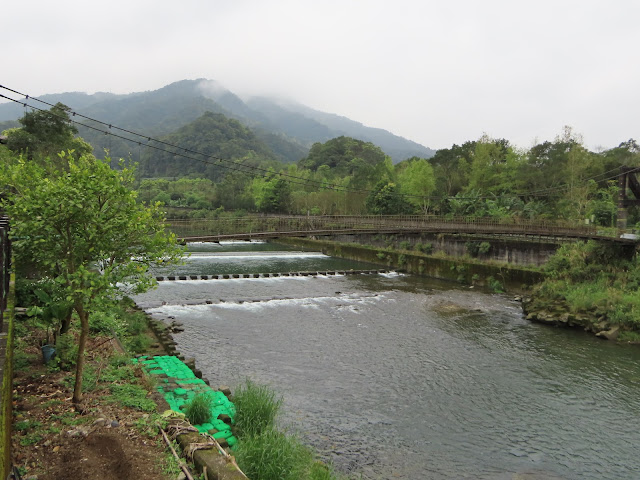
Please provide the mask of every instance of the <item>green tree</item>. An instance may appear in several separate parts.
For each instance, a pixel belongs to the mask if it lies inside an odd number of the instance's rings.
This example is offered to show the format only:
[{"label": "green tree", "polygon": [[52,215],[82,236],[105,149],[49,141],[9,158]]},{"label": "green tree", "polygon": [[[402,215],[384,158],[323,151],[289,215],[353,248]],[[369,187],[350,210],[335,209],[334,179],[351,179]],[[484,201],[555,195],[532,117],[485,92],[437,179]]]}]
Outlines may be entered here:
[{"label": "green tree", "polygon": [[155,285],[155,279],[149,273],[149,268],[156,264],[177,261],[182,252],[173,235],[164,232],[163,215],[158,205],[147,207],[136,202],[136,192],[130,188],[134,180],[134,170],[124,167],[120,170],[111,170],[108,159],[101,161],[88,154],[76,159],[69,155],[60,154],[60,160],[66,162],[65,169],[53,175],[35,162],[26,162],[21,158],[11,164],[3,166],[0,178],[7,187],[2,205],[12,219],[13,244],[18,258],[28,258],[37,266],[41,274],[51,278],[62,288],[65,297],[72,305],[81,325],[73,399],[76,403],[82,401],[82,375],[84,364],[84,353],[89,332],[90,315],[101,305],[115,299],[120,292],[116,284],[124,284],[128,290],[137,294]]},{"label": "green tree", "polygon": [[37,110],[25,113],[18,121],[22,124],[22,128],[7,130],[7,146],[12,152],[25,154],[28,158],[45,158],[56,154],[61,151],[73,150],[77,156],[92,152],[92,147],[82,139],[76,137],[77,130],[72,124],[68,113],[69,107],[59,102],[49,110]]},{"label": "green tree", "polygon": [[251,187],[256,207],[260,211],[270,213],[283,213],[288,211],[291,200],[291,192],[289,184],[286,180],[275,175],[273,178],[257,178],[253,180]]},{"label": "green tree", "polygon": [[510,146],[508,141],[503,139],[495,140],[485,135],[476,143],[470,170],[469,179],[468,190],[477,190],[483,193],[488,193],[501,194],[512,191],[516,177],[516,170],[519,160],[518,156]]},{"label": "green tree", "polygon": [[430,161],[434,168],[434,172],[436,176],[436,191],[445,196],[450,196],[455,195],[465,187],[468,181],[469,169],[476,146],[476,141],[464,143],[461,147],[455,144],[449,149],[441,149],[437,151]]},{"label": "green tree", "polygon": [[[407,200],[414,205],[420,208],[425,214],[428,213],[429,207],[431,203],[429,196],[435,191],[435,178],[433,169],[428,160],[415,157],[408,160],[407,166],[399,171],[398,175],[398,181],[400,185],[400,191],[404,194],[408,195]],[[403,162],[395,167],[400,167]]]},{"label": "green tree", "polygon": [[338,176],[355,175],[361,182],[361,177],[368,177],[371,172],[371,168],[384,161],[386,157],[382,150],[370,142],[366,142],[348,137],[342,136],[330,140],[323,144],[319,143],[313,144],[306,158],[301,159],[298,163],[300,167],[315,171],[324,164],[330,167],[333,174]]},{"label": "green tree", "polygon": [[413,213],[414,209],[412,205],[404,199],[404,198],[399,192],[396,184],[382,180],[376,186],[366,199],[366,206],[369,212],[378,215],[383,215],[406,214]]}]

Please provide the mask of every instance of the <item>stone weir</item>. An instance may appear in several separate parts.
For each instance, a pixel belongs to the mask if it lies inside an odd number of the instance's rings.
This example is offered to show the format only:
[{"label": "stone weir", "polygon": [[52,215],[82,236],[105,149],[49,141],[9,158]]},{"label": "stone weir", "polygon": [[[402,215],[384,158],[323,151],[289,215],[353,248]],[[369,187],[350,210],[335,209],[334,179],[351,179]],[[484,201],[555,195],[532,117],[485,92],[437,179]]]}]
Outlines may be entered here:
[{"label": "stone weir", "polygon": [[243,278],[265,278],[288,277],[321,276],[327,276],[350,275],[361,274],[370,275],[387,273],[390,271],[384,270],[350,270],[328,271],[317,271],[297,272],[275,273],[245,274],[192,275],[162,276],[156,276],[156,281],[175,281],[198,280],[238,279]]}]

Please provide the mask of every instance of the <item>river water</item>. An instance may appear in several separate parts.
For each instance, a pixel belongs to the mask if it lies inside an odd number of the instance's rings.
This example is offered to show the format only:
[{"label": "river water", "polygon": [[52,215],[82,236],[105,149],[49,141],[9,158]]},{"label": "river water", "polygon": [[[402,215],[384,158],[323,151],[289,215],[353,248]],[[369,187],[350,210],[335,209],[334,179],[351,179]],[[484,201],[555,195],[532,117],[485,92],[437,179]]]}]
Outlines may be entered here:
[{"label": "river water", "polygon": [[[174,317],[185,325],[185,332],[174,336],[183,355],[196,358],[198,366],[213,384],[239,385],[247,378],[271,385],[285,398],[282,426],[297,432],[340,471],[365,479],[640,479],[640,348],[616,345],[579,332],[546,327],[524,321],[519,304],[507,296],[491,294],[407,275],[379,274],[307,277],[243,278],[162,282],[158,289],[136,297],[137,303],[158,318]],[[310,252],[292,252],[272,244],[193,245],[196,252],[179,271],[184,274],[246,273],[370,268]]]}]

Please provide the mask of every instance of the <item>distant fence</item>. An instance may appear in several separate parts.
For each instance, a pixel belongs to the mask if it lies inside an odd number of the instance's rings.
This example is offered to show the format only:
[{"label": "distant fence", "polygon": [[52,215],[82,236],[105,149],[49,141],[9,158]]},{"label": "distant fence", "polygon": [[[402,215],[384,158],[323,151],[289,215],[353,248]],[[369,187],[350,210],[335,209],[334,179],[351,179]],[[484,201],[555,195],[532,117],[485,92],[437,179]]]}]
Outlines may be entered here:
[{"label": "distant fence", "polygon": [[391,233],[414,232],[527,235],[551,236],[556,237],[615,239],[610,235],[606,235],[598,231],[597,226],[558,221],[546,221],[519,219],[503,219],[460,217],[448,218],[436,216],[405,215],[397,216],[359,216],[341,215],[319,216],[272,216],[249,215],[241,217],[210,220],[168,220],[167,227],[179,237],[194,240],[200,238],[204,239],[245,238],[266,238],[280,236],[328,235],[340,233]]}]

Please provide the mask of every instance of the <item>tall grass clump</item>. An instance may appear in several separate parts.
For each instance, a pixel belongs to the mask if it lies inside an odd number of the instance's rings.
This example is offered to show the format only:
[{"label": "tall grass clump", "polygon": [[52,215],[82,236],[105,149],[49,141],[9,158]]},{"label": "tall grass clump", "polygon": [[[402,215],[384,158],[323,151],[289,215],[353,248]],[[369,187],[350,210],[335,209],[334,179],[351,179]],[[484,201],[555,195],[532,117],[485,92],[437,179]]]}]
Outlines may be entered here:
[{"label": "tall grass clump", "polygon": [[303,445],[297,437],[279,431],[276,427],[276,418],[284,400],[269,387],[256,384],[248,378],[244,384],[236,389],[233,400],[236,410],[234,421],[234,431],[239,440],[235,455],[242,470],[251,480],[336,480],[344,478],[334,472],[332,467],[317,461],[315,454],[311,449]]},{"label": "tall grass clump", "polygon": [[247,379],[244,386],[239,387],[232,398],[236,409],[235,422],[235,434],[242,438],[259,435],[268,430],[273,428],[275,424],[275,420],[280,409],[283,401],[282,397],[278,397],[274,391],[267,386],[263,385],[258,385],[249,379]]},{"label": "tall grass clump", "polygon": [[186,404],[184,411],[185,415],[190,422],[195,425],[200,425],[208,422],[211,418],[211,413],[213,398],[206,394],[198,394],[193,397],[191,401]]},{"label": "tall grass clump", "polygon": [[256,480],[299,480],[308,478],[313,462],[313,454],[295,437],[286,435],[272,428],[263,431],[256,435],[245,437],[239,442],[235,455],[239,464],[249,479]]}]

